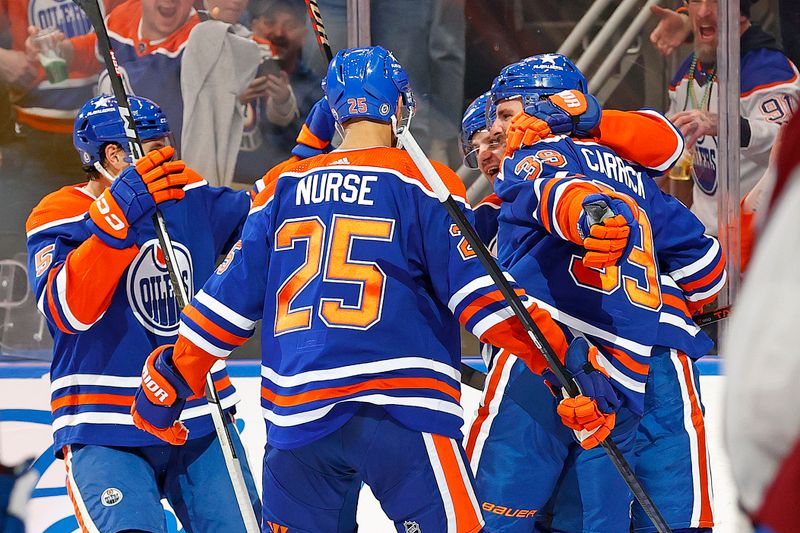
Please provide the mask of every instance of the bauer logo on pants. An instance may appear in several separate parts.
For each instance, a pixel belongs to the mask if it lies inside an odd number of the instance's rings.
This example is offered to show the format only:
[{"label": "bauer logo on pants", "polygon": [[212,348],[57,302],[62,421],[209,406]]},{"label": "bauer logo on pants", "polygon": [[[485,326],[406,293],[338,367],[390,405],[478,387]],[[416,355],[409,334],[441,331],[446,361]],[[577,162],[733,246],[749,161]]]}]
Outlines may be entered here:
[{"label": "bauer logo on pants", "polygon": [[[172,288],[163,253],[156,239],[152,239],[142,245],[138,254],[129,267],[126,284],[128,300],[136,318],[146,329],[158,335],[165,336],[177,335],[180,311]],[[180,243],[173,241],[173,246],[180,278],[189,296],[193,294],[191,255],[186,247]]]},{"label": "bauer logo on pants", "polygon": [[104,506],[109,507],[116,505],[123,499],[123,494],[119,489],[115,488],[108,488],[101,494],[101,502]]}]

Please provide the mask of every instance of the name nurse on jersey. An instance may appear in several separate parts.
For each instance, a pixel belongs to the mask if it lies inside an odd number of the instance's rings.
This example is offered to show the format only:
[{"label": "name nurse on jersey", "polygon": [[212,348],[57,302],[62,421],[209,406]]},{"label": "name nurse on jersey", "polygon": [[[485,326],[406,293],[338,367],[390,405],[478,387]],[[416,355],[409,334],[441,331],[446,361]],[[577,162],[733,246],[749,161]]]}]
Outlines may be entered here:
[{"label": "name nurse on jersey", "polygon": [[71,0],[30,0],[28,8],[28,21],[42,29],[57,28],[69,38],[86,34],[92,29],[90,22],[81,9]]},{"label": "name nurse on jersey", "polygon": [[[136,318],[146,329],[158,335],[167,336],[177,335],[180,314],[180,310],[171,285],[163,253],[156,239],[152,239],[142,245],[139,253],[129,267],[126,286],[129,302]],[[191,256],[187,248],[180,243],[173,241],[174,250],[181,279],[188,295],[193,295]]]},{"label": "name nurse on jersey", "polygon": [[379,180],[377,175],[361,175],[353,173],[344,174],[340,172],[330,171],[332,172],[313,173],[301,179],[297,186],[295,198],[296,205],[307,205],[311,203],[319,203],[337,201],[369,206],[373,205],[373,200],[366,197],[372,192],[371,185]]}]

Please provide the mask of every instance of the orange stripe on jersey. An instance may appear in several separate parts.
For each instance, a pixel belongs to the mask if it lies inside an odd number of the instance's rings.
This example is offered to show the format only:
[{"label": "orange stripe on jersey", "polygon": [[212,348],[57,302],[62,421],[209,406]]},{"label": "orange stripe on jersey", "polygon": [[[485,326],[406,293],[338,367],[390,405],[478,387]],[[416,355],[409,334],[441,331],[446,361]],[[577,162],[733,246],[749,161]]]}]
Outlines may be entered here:
[{"label": "orange stripe on jersey", "polygon": [[[45,297],[52,318],[59,330],[70,335],[73,332],[66,328],[62,320],[59,312],[55,304],[51,288],[53,283],[53,280],[59,269],[60,268],[55,268],[50,271],[46,284],[46,293]],[[59,267],[63,269],[63,264]]]},{"label": "orange stripe on jersey", "polygon": [[713,527],[713,512],[710,501],[709,488],[710,482],[706,435],[703,415],[690,369],[688,357],[682,352],[677,353],[680,362],[691,406],[691,416],[692,424],[696,431],[698,442],[698,458],[699,464],[701,509],[698,527]]},{"label": "orange stripe on jersey", "polygon": [[647,375],[649,371],[649,365],[647,364],[641,363],[635,360],[628,354],[624,351],[603,345],[603,349],[609,352],[617,360],[630,370],[639,374]]},{"label": "orange stripe on jersey", "polygon": [[52,133],[71,134],[74,126],[74,119],[46,117],[29,112],[26,109],[19,106],[15,106],[17,122],[36,130]]},{"label": "orange stripe on jersey", "polygon": [[[224,390],[232,385],[229,375],[226,374],[222,377],[214,381],[215,389],[219,392]],[[186,399],[187,401],[201,398],[205,396],[205,390],[202,394],[195,394]]]},{"label": "orange stripe on jersey", "polygon": [[449,496],[452,500],[455,513],[457,533],[472,533],[481,530],[481,519],[473,505],[470,495],[471,488],[469,479],[466,475],[465,467],[461,458],[456,456],[452,439],[441,435],[431,434],[435,449],[443,471],[449,494],[443,496]]},{"label": "orange stripe on jersey", "polygon": [[[466,324],[477,312],[494,303],[499,302],[504,300],[502,293],[499,289],[479,297],[466,306],[459,318],[459,322]],[[518,288],[513,291],[520,297],[525,295],[525,289]]]},{"label": "orange stripe on jersey", "polygon": [[301,130],[296,139],[297,143],[303,144],[316,149],[321,150],[327,147],[330,143],[318,137],[310,130],[306,124],[303,124]]},{"label": "orange stripe on jersey", "polygon": [[51,401],[51,409],[54,413],[58,409],[67,406],[88,405],[93,404],[126,406],[130,407],[133,403],[134,395],[107,394],[101,393],[86,393],[82,394],[73,394],[64,396]]},{"label": "orange stripe on jersey", "polygon": [[483,403],[479,408],[477,416],[471,427],[466,444],[466,454],[471,462],[473,457],[478,437],[480,435],[482,426],[488,417],[491,403],[496,395],[498,386],[502,375],[502,370],[508,362],[509,356],[509,352],[504,350],[500,353],[490,374],[488,385]]},{"label": "orange stripe on jersey", "polygon": [[370,390],[421,389],[437,390],[451,397],[456,401],[460,401],[460,391],[435,378],[386,378],[370,380],[344,386],[318,389],[293,395],[280,395],[262,386],[262,398],[281,407],[291,407],[319,400],[331,400]]},{"label": "orange stripe on jersey", "polygon": [[662,299],[663,303],[670,306],[678,309],[685,312],[686,314],[690,314],[689,313],[685,300],[676,296],[670,294],[662,293]]},{"label": "orange stripe on jersey", "polygon": [[26,222],[26,234],[46,224],[60,220],[72,218],[86,213],[93,201],[92,197],[80,190],[85,184],[64,187],[44,197],[32,211]]},{"label": "orange stripe on jersey", "polygon": [[689,292],[707,285],[715,279],[721,274],[725,267],[724,256],[718,263],[716,267],[710,272],[701,278],[697,280],[687,283],[679,283],[684,292]]},{"label": "orange stripe on jersey", "polygon": [[182,312],[199,326],[206,332],[225,343],[240,346],[249,339],[246,337],[238,336],[227,331],[201,314],[198,310],[189,304]]}]

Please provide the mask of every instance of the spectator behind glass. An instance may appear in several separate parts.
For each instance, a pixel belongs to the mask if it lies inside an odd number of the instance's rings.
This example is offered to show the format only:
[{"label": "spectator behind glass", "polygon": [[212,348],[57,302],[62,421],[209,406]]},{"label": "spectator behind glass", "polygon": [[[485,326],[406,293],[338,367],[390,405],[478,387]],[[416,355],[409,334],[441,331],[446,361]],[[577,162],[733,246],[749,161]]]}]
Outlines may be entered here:
[{"label": "spectator behind glass", "polygon": [[[216,185],[229,185],[236,177],[249,185],[268,170],[264,159],[269,155],[259,125],[263,122],[280,127],[287,126],[298,117],[296,102],[286,74],[282,73],[274,59],[275,49],[269,42],[255,37],[249,29],[239,23],[247,5],[246,0],[207,0],[206,4],[211,20],[206,20],[193,29],[183,56],[181,75],[181,88],[184,98],[183,130],[184,134],[183,157],[187,162],[200,171]],[[271,73],[261,66],[275,67]]]},{"label": "spectator behind glass", "polygon": [[[687,5],[689,18],[692,27],[694,52],[680,66],[669,87],[670,107],[668,115],[686,138],[686,149],[692,154],[691,173],[693,181],[670,181],[671,192],[685,202],[705,225],[707,233],[718,235],[717,206],[717,185],[718,129],[716,73],[716,58],[718,42],[717,0],[690,0]],[[774,145],[782,124],[789,119],[795,107],[800,88],[797,69],[780,50],[774,38],[749,21],[750,4],[749,0],[741,0],[741,77],[740,124],[741,134],[740,191],[743,196],[751,190],[768,166],[770,149]],[[691,188],[690,200],[686,195]]]},{"label": "spectator behind glass", "polygon": [[[460,165],[461,159],[457,137],[461,127],[465,60],[465,25],[464,0],[371,0],[370,5],[370,20],[371,44],[384,46],[394,52],[398,60],[407,70],[417,104],[417,113],[412,123],[412,132],[429,157],[456,166]],[[347,47],[347,0],[319,0],[319,6],[324,18],[327,33],[334,51]],[[304,56],[311,67],[321,74],[327,66],[322,60],[316,44],[308,40]]]},{"label": "spectator behind glass", "polygon": [[[315,74],[305,65],[302,54],[307,35],[307,15],[304,0],[251,0],[252,29],[257,39],[262,39],[271,43],[278,57],[279,74],[270,77],[273,81],[271,90],[277,98],[283,87],[292,90],[297,103],[298,115],[284,127],[260,118],[258,125],[261,135],[266,155],[258,161],[260,175],[276,164],[290,157],[296,136],[302,125],[302,121],[322,94],[319,76]],[[254,175],[246,175],[249,179],[243,182],[251,182]]]}]

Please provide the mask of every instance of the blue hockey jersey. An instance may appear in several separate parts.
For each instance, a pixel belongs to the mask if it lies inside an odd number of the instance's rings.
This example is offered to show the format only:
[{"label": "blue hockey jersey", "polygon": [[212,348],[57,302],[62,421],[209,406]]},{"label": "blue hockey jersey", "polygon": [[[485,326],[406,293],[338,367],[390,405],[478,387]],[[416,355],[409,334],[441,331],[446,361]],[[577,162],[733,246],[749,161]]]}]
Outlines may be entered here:
[{"label": "blue hockey jersey", "polygon": [[[703,225],[673,198],[662,193],[644,169],[621,159],[611,150],[597,143],[555,136],[515,153],[504,161],[503,170],[495,182],[495,191],[503,201],[499,219],[499,257],[502,263],[557,321],[586,335],[601,349],[604,363],[613,379],[634,410],[639,411],[646,381],[651,350],[656,345],[674,347],[696,357],[705,354],[711,346],[709,339],[692,323],[684,300],[699,306],[715,297],[725,281],[724,260],[718,241],[705,235]],[[640,206],[640,232],[630,257],[617,267],[598,269],[585,267],[582,262],[583,248],[568,237],[565,195],[581,187],[590,193],[610,189],[629,196]]]},{"label": "blue hockey jersey", "polygon": [[[30,282],[54,340],[54,349],[51,370],[51,403],[56,454],[66,445],[75,443],[117,446],[137,446],[161,444],[159,439],[134,427],[130,411],[134,394],[141,381],[141,374],[145,359],[155,347],[174,341],[177,335],[180,312],[171,288],[163,255],[151,224],[142,224],[136,245],[124,250],[113,250],[88,231],[85,220],[94,197],[81,185],[63,188],[45,197],[34,209],[26,223]],[[172,239],[182,279],[189,294],[202,285],[212,272],[219,256],[228,250],[237,239],[251,202],[249,193],[210,187],[196,173],[183,200],[162,210]],[[213,430],[205,398],[195,397],[188,401],[181,417],[190,429],[190,438],[202,437]],[[233,406],[237,399],[224,366],[221,362],[211,370],[225,408]]]},{"label": "blue hockey jersey", "polygon": [[[519,323],[448,214],[405,152],[387,147],[333,152],[308,159],[289,167],[259,195],[245,225],[242,239],[184,312],[176,354],[188,349],[223,357],[253,333],[255,322],[262,319],[262,404],[270,445],[290,449],[313,441],[343,425],[364,402],[385,406],[390,415],[411,429],[459,438],[462,421],[459,381],[460,345],[458,321],[477,336],[519,354],[535,370],[544,368]],[[545,312],[533,307],[529,310],[562,358],[567,344],[559,328]],[[448,168],[436,163],[436,167],[473,224],[473,213],[464,200],[464,186]],[[516,289],[528,307],[532,301],[520,289]]]}]

